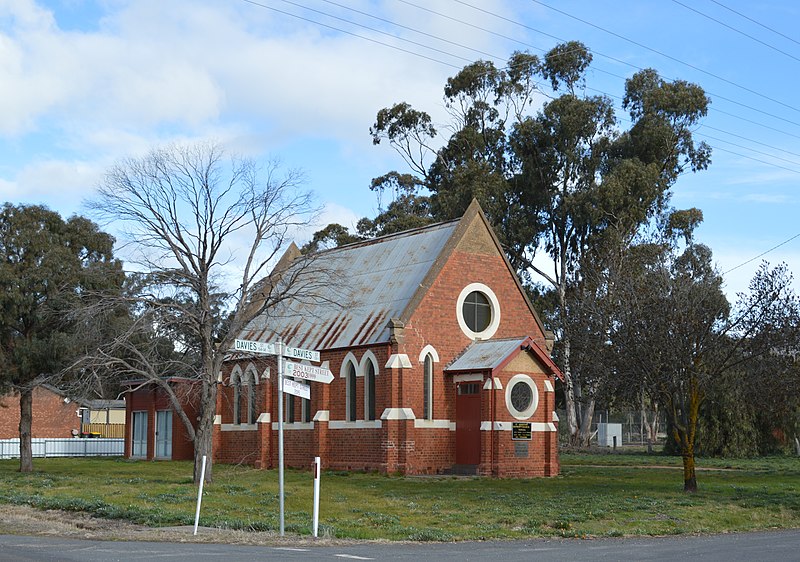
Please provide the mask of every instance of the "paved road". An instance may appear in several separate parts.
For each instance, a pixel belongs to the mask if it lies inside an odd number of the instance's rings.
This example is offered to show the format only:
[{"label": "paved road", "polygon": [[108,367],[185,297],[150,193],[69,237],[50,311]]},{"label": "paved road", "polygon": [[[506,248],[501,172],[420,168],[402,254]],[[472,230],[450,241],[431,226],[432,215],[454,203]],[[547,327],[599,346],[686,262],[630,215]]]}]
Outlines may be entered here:
[{"label": "paved road", "polygon": [[0,561],[69,561],[92,562],[120,560],[191,560],[195,562],[218,559],[227,562],[252,562],[257,559],[287,561],[406,560],[418,562],[433,560],[465,562],[469,561],[500,560],[504,562],[529,561],[599,561],[691,560],[736,562],[769,561],[800,561],[800,530],[787,531],[702,536],[619,539],[571,540],[547,540],[438,544],[385,544],[364,543],[359,545],[292,548],[203,544],[93,541],[42,537],[28,537],[0,535]]},{"label": "paved road", "polygon": [[220,559],[230,562],[252,562],[259,559],[289,561],[325,560],[329,561],[356,560],[411,560],[418,562],[429,560],[449,560],[463,562],[474,560],[500,560],[504,562],[538,560],[570,561],[627,560],[718,560],[726,562],[779,560],[783,561],[800,560],[800,530],[772,532],[702,536],[623,539],[567,540],[544,540],[440,544],[407,544],[367,543],[345,546],[275,547],[185,543],[110,542],[40,537],[0,535],[0,561],[57,561],[104,562],[114,560],[192,560],[196,562]]}]

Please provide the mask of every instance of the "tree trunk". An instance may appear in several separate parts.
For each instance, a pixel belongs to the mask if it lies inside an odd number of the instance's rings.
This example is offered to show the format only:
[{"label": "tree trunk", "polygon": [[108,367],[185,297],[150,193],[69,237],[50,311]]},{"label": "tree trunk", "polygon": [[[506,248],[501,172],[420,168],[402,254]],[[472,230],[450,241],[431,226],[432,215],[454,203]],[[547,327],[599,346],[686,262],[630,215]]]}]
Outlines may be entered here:
[{"label": "tree trunk", "polygon": [[20,452],[20,472],[28,473],[33,471],[32,450],[32,410],[33,388],[26,388],[20,391],[20,420],[19,424]]},{"label": "tree trunk", "polygon": [[578,408],[574,383],[570,366],[570,342],[568,336],[564,335],[563,340],[564,353],[563,366],[563,370],[565,386],[565,398],[566,418],[570,445],[575,446],[580,446]]},{"label": "tree trunk", "polygon": [[648,454],[652,454],[654,446],[656,442],[658,433],[658,403],[653,403],[652,422],[648,416],[648,412],[644,403],[644,398],[642,398],[641,413],[642,425],[646,434],[647,446],[647,450]]},{"label": "tree trunk", "polygon": [[692,451],[688,453],[683,454],[682,458],[683,462],[684,484],[684,492],[693,493],[697,492],[697,485],[693,447],[692,446]]},{"label": "tree trunk", "polygon": [[689,379],[688,400],[688,406],[685,415],[685,427],[680,432],[681,453],[683,461],[684,475],[684,492],[690,493],[694,493],[698,490],[695,467],[695,455],[694,448],[698,421],[699,419],[699,410],[702,400],[702,396],[695,378]]},{"label": "tree trunk", "polygon": [[577,441],[578,441],[580,447],[588,447],[591,439],[591,428],[596,404],[594,399],[589,399],[584,405],[581,422],[580,430]]},{"label": "tree trunk", "polygon": [[205,483],[211,483],[213,478],[213,423],[216,410],[216,399],[217,387],[214,381],[203,380],[198,414],[199,418],[194,440],[194,462],[193,479],[195,484],[199,484],[202,471],[202,458],[206,456]]}]

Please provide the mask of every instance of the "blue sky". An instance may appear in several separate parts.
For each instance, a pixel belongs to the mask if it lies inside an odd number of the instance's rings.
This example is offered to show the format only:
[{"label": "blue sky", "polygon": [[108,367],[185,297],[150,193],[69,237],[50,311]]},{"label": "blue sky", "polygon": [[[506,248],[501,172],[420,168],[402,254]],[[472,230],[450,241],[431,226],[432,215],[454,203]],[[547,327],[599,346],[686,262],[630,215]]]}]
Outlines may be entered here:
[{"label": "blue sky", "polygon": [[[445,123],[441,92],[446,79],[469,61],[484,57],[501,66],[514,49],[540,54],[562,40],[581,40],[595,53],[587,84],[594,93],[622,96],[624,80],[639,68],[654,67],[665,77],[700,83],[713,100],[709,114],[695,134],[714,148],[710,170],[683,176],[674,189],[673,206],[702,208],[706,219],[696,236],[713,250],[731,295],[745,288],[760,259],[737,267],[800,233],[797,192],[800,181],[800,104],[797,78],[800,73],[800,4],[791,1],[685,0],[594,1],[562,0],[336,0],[169,0],[64,0],[58,1],[0,0],[0,199],[16,203],[43,203],[66,215],[82,211],[81,202],[91,196],[105,169],[122,157],[141,154],[151,147],[171,142],[214,138],[237,152],[260,159],[279,158],[289,167],[301,168],[324,211],[321,222],[337,221],[350,226],[361,216],[374,216],[378,202],[368,188],[371,178],[405,165],[388,147],[372,145],[368,132],[378,110],[402,100],[431,113],[436,123]],[[773,263],[784,261],[800,276],[800,241],[798,237],[763,256]],[[449,17],[421,10],[421,5]]]}]

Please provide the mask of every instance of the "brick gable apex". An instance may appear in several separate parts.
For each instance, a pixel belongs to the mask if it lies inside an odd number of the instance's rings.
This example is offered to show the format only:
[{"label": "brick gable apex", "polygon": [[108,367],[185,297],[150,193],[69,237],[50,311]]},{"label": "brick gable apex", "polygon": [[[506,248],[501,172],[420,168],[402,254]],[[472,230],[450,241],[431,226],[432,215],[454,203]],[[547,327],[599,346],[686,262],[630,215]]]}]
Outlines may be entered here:
[{"label": "brick gable apex", "polygon": [[533,306],[502,248],[501,244],[488,221],[477,199],[473,199],[457,226],[405,309],[399,320],[407,324],[425,296],[444,267],[455,251],[464,251],[470,253],[499,256],[503,261],[507,269],[514,281],[520,294],[542,333],[545,334],[545,328],[538,314]]}]

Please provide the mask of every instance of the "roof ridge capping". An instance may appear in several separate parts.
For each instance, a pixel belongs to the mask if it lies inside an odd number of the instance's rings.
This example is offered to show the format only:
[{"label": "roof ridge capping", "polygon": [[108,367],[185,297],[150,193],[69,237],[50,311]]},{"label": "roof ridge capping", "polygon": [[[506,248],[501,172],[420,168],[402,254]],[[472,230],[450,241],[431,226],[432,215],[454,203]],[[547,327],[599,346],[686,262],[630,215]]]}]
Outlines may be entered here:
[{"label": "roof ridge capping", "polygon": [[384,242],[393,238],[406,237],[416,235],[424,231],[436,229],[458,222],[460,218],[430,224],[372,238],[361,240],[315,252],[317,256],[325,254],[335,253],[339,251],[352,249],[358,247],[366,246]]}]

